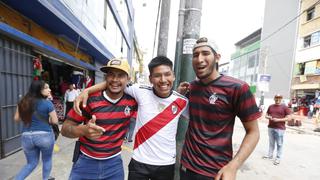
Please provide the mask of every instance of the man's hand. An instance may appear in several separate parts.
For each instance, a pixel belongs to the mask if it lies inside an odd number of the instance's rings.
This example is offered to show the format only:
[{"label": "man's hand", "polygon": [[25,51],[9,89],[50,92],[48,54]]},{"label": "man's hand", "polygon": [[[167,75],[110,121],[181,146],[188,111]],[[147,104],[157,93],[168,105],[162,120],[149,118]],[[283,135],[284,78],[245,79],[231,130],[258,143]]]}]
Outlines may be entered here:
[{"label": "man's hand", "polygon": [[273,119],[272,116],[268,115],[265,115],[265,118],[271,120]]},{"label": "man's hand", "polygon": [[84,136],[88,137],[87,138],[95,140],[96,139],[100,138],[105,131],[105,129],[95,124],[96,120],[96,116],[94,115],[92,115],[92,119],[90,119],[88,123],[86,125],[87,130],[86,131]]},{"label": "man's hand", "polygon": [[235,180],[236,178],[237,169],[234,167],[229,163],[230,164],[228,164],[221,169],[220,170],[217,175],[216,174],[215,180]]},{"label": "man's hand", "polygon": [[79,97],[78,95],[74,102],[73,108],[77,114],[82,115],[82,112],[80,107],[81,101],[82,103],[82,107],[85,108],[86,106],[89,94],[87,90],[85,90],[79,94]]},{"label": "man's hand", "polygon": [[178,89],[177,87],[177,92],[183,95],[185,95],[189,90],[190,83],[186,82],[181,82],[179,85]]}]

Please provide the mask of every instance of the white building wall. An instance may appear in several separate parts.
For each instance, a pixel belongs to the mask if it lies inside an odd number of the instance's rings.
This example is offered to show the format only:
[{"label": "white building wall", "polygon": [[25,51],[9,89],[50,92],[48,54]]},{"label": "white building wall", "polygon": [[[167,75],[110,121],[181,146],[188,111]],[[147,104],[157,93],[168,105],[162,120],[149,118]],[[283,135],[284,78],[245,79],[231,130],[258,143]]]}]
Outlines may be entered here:
[{"label": "white building wall", "polygon": [[[128,48],[122,36],[119,26],[117,25],[113,15],[111,12],[110,7],[108,6],[106,19],[107,23],[106,29],[103,27],[104,21],[105,6],[106,0],[60,0],[88,29],[115,57],[126,57]],[[124,12],[123,6],[120,6],[118,0],[115,0],[117,8],[121,9],[120,14],[122,21],[128,34],[128,27],[127,23],[128,17],[123,17],[128,15],[128,11]],[[123,44],[123,51],[121,54],[121,44]],[[123,0],[121,5],[127,6]]]},{"label": "white building wall", "polygon": [[[265,93],[265,98],[273,99],[274,94],[278,93],[283,94],[284,98],[288,99],[290,95],[291,80],[293,68],[295,47],[297,34],[297,19],[296,19],[283,28],[283,26],[293,19],[298,15],[299,11],[299,0],[267,0],[265,6],[264,24],[263,24],[261,41],[260,50],[260,66],[259,73],[266,73],[271,75],[271,81],[269,85],[269,92]],[[265,59],[268,62],[264,63]],[[259,98],[261,93],[258,93]],[[266,72],[263,72],[265,68]],[[266,64],[266,67],[263,65]]]}]

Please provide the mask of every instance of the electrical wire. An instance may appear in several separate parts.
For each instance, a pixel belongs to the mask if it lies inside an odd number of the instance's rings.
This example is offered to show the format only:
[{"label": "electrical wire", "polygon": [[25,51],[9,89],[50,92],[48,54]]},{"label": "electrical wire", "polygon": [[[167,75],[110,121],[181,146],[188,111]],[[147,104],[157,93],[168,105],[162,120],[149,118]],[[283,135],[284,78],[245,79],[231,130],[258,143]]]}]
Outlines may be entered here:
[{"label": "electrical wire", "polygon": [[320,3],[320,0],[318,0],[318,1],[305,10],[303,11],[295,17],[286,23],[270,34],[260,41],[261,42],[262,42],[268,39],[283,29],[298,18],[306,11],[310,8],[315,6]]}]

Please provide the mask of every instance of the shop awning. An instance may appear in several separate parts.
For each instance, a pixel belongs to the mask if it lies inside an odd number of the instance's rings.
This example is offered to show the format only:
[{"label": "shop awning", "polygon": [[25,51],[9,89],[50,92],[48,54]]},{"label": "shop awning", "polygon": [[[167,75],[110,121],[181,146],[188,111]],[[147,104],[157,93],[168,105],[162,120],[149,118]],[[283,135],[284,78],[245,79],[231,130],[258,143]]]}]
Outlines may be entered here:
[{"label": "shop awning", "polygon": [[320,84],[318,83],[314,84],[298,84],[292,85],[292,89],[294,90],[298,90],[311,89],[320,89]]},{"label": "shop awning", "polygon": [[79,46],[82,51],[92,56],[94,59],[104,65],[109,59],[115,57],[80,21],[80,20],[75,17],[59,0],[1,0],[6,4],[25,16],[31,19],[38,24],[53,33],[58,36],[63,36],[76,45],[78,41],[80,36]]},{"label": "shop awning", "polygon": [[96,71],[97,69],[96,67],[90,64],[75,58],[74,57],[55,48],[46,44],[41,41],[10,26],[4,23],[0,22],[0,32],[7,35],[16,40],[21,41],[37,49],[46,53],[51,56],[58,58],[67,63],[83,68],[90,70]]}]

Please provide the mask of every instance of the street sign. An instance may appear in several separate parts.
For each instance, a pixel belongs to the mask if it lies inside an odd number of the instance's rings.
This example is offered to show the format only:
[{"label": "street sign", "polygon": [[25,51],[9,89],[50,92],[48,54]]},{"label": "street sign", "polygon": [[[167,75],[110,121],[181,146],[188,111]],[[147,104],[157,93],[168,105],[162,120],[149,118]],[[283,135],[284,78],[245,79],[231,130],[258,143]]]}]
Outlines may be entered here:
[{"label": "street sign", "polygon": [[184,39],[183,42],[183,54],[192,54],[193,52],[192,50],[195,43],[196,43],[196,39]]},{"label": "street sign", "polygon": [[258,89],[261,91],[265,92],[269,92],[269,83],[271,79],[271,75],[267,74],[259,74],[258,83]]}]

